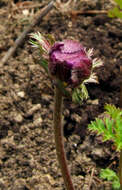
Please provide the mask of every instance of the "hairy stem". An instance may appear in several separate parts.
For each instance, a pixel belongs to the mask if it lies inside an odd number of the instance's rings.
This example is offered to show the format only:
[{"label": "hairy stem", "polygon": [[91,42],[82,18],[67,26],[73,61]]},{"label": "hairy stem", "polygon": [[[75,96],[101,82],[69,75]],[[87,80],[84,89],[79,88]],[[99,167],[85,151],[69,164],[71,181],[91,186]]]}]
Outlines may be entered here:
[{"label": "hairy stem", "polygon": [[121,149],[120,154],[119,167],[119,172],[120,186],[120,190],[122,190],[122,151]]},{"label": "hairy stem", "polygon": [[55,140],[57,156],[61,170],[65,185],[66,189],[69,190],[74,190],[74,189],[71,178],[70,174],[68,169],[67,162],[65,154],[63,139],[63,135],[62,131],[63,133],[62,126],[62,99],[63,99],[61,90],[57,87],[55,87],[55,96],[54,113],[54,128]]}]

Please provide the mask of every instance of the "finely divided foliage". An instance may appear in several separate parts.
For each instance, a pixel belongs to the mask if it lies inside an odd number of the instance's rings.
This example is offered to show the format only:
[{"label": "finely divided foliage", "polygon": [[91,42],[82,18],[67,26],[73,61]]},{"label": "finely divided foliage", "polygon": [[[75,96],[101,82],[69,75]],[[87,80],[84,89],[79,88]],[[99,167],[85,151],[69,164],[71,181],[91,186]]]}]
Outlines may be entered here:
[{"label": "finely divided foliage", "polygon": [[103,179],[107,179],[107,180],[112,182],[112,186],[114,190],[120,190],[120,185],[119,178],[114,171],[108,168],[104,169],[101,169],[100,177]]},{"label": "finely divided foliage", "polygon": [[117,150],[121,150],[122,148],[122,110],[118,108],[117,108],[113,105],[106,104],[105,108],[106,112],[104,112],[108,115],[107,116],[106,118],[105,116],[103,120],[98,118],[95,119],[95,121],[92,121],[91,124],[88,125],[89,129],[93,131],[97,131],[98,136],[99,135],[102,134],[103,138],[104,141],[109,140],[113,140],[114,143],[117,149]]},{"label": "finely divided foliage", "polygon": [[102,119],[96,118],[95,121],[92,121],[91,124],[88,125],[88,128],[93,131],[96,131],[98,135],[102,135],[103,137],[103,141],[112,140],[113,140],[115,147],[116,145],[116,150],[120,151],[119,171],[119,172],[118,176],[113,170],[106,168],[107,169],[102,169],[100,175],[101,178],[106,179],[112,182],[112,185],[113,189],[119,190],[122,189],[122,152],[122,110],[118,108],[117,108],[113,105],[106,104],[105,107],[106,112],[105,110],[106,117],[105,117]]}]

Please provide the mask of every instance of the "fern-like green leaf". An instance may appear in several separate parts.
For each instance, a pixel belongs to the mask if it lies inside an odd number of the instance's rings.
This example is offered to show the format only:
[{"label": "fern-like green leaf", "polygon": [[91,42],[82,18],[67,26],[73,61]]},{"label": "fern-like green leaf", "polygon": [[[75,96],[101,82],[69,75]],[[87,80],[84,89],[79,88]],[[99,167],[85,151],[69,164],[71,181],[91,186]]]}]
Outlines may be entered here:
[{"label": "fern-like green leaf", "polygon": [[105,107],[106,112],[107,116],[106,118],[105,116],[103,120],[101,119],[96,118],[96,120],[91,122],[92,123],[88,125],[88,128],[93,131],[96,131],[99,136],[101,134],[103,137],[103,141],[112,140],[113,140],[114,143],[118,151],[122,149],[122,110],[118,108],[117,108],[113,105],[106,104]]},{"label": "fern-like green leaf", "polygon": [[104,169],[101,169],[100,176],[102,179],[107,179],[108,181],[112,181],[112,185],[113,189],[118,190],[120,189],[120,184],[119,179],[116,173],[112,170],[108,168]]},{"label": "fern-like green leaf", "polygon": [[103,136],[103,140],[105,141],[108,140],[115,139],[115,136],[113,132],[113,127],[114,121],[108,118],[104,118],[105,128],[106,128],[106,132]]},{"label": "fern-like green leaf", "polygon": [[92,123],[88,125],[88,128],[93,131],[97,131],[98,135],[102,134],[106,132],[105,130],[104,123],[101,119],[96,118],[96,120],[91,122]]},{"label": "fern-like green leaf", "polygon": [[118,108],[117,109],[114,105],[108,104],[107,103],[104,107],[106,111],[106,113],[110,115],[112,117],[110,118],[117,119],[117,118],[120,114],[120,117],[122,115],[122,111]]},{"label": "fern-like green leaf", "polygon": [[122,0],[114,0],[120,8],[121,10],[122,8]]},{"label": "fern-like green leaf", "polygon": [[122,117],[120,117],[120,118],[116,120],[116,137],[115,141],[117,148],[117,150],[121,150],[122,148]]},{"label": "fern-like green leaf", "polygon": [[122,11],[117,7],[112,8],[114,9],[109,10],[108,15],[109,17],[114,18],[114,17],[121,18],[122,20]]},{"label": "fern-like green leaf", "polygon": [[112,9],[108,11],[108,16],[114,18],[112,17],[122,18],[122,10],[121,12],[122,6],[122,0],[114,0],[117,5]]}]

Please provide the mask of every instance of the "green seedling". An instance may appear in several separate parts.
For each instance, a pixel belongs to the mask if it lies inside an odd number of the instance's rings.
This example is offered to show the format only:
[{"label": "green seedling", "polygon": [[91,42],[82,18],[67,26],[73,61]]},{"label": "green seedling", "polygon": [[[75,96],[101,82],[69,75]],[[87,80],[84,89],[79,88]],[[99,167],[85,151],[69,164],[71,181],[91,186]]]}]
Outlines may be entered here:
[{"label": "green seedling", "polygon": [[116,173],[117,172],[115,172],[112,170],[108,168],[104,169],[101,169],[100,176],[102,179],[105,179],[112,182],[112,188],[115,190],[120,190],[120,183],[119,178]]},{"label": "green seedling", "polygon": [[92,121],[91,124],[88,125],[88,128],[93,131],[96,131],[98,135],[102,135],[103,137],[103,141],[112,140],[116,148],[116,150],[120,152],[119,169],[118,174],[117,174],[113,171],[107,168],[108,169],[102,169],[101,172],[100,176],[104,179],[106,179],[112,181],[114,190],[115,189],[119,189],[122,190],[122,110],[118,108],[117,108],[113,105],[106,104],[105,107],[105,114],[107,114],[107,116],[102,119],[96,118],[95,121]]},{"label": "green seedling", "polygon": [[108,11],[108,16],[112,18],[116,17],[122,19],[122,0],[114,0],[116,4],[116,6],[112,9]]}]

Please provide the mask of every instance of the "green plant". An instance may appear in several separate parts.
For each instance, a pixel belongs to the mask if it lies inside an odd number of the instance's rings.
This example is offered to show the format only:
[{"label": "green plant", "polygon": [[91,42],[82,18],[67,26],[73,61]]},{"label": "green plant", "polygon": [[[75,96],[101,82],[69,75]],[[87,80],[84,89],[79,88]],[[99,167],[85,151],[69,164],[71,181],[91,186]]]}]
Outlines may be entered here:
[{"label": "green plant", "polygon": [[120,151],[119,171],[118,173],[119,179],[120,184],[118,186],[117,180],[117,175],[115,178],[115,174],[114,172],[109,170],[109,169],[102,170],[102,174],[101,175],[102,177],[108,179],[106,180],[111,180],[113,183],[113,187],[121,186],[120,187],[122,190],[122,110],[118,108],[117,109],[114,105],[106,104],[105,107],[105,113],[107,116],[102,119],[96,118],[95,121],[92,121],[91,124],[88,125],[88,128],[93,131],[96,131],[98,135],[102,135],[103,137],[103,141],[112,140],[113,140],[115,146],[117,151]]},{"label": "green plant", "polygon": [[117,5],[112,9],[108,11],[108,16],[112,18],[114,17],[121,18],[122,20],[122,9],[121,11],[122,7],[122,0],[114,0]]},{"label": "green plant", "polygon": [[112,170],[108,168],[104,169],[101,169],[100,176],[102,179],[107,179],[107,180],[112,182],[112,188],[115,190],[119,190],[120,188],[120,183],[119,178],[116,173]]}]

